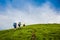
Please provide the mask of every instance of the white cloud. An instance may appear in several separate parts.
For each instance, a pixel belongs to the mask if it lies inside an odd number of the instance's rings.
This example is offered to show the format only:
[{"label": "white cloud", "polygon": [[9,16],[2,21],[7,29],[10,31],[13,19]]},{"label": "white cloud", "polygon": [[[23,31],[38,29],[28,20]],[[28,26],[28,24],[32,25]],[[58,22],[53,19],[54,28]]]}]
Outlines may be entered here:
[{"label": "white cloud", "polygon": [[[2,28],[11,28],[13,26],[13,22],[17,21],[16,22],[18,22],[21,21],[22,23],[25,23],[25,24],[35,24],[35,23],[60,23],[60,19],[59,18],[60,18],[60,15],[57,15],[57,12],[53,10],[55,10],[50,8],[50,3],[48,2],[46,3],[42,6],[41,7],[35,7],[29,4],[29,5],[26,5],[26,8],[24,9],[26,11],[18,10],[18,9],[14,9],[14,8],[13,9],[11,5],[6,10],[7,15],[0,15],[0,29],[2,25]],[[25,9],[26,9],[26,10]]]},{"label": "white cloud", "polygon": [[11,18],[8,17],[10,16],[0,15],[0,29],[4,29],[7,28],[5,29],[12,28],[11,25],[12,21]]}]

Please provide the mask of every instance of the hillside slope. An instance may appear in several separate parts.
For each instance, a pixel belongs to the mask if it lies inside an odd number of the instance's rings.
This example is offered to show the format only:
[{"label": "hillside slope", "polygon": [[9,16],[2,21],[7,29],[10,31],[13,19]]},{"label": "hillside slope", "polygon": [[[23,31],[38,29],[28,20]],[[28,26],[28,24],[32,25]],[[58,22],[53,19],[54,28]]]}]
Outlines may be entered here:
[{"label": "hillside slope", "polygon": [[36,36],[36,40],[60,40],[60,24],[36,24],[34,25],[30,25],[23,27],[15,29],[17,30],[12,29],[8,30],[0,31],[0,40],[31,40],[32,34],[33,30],[34,31]]}]

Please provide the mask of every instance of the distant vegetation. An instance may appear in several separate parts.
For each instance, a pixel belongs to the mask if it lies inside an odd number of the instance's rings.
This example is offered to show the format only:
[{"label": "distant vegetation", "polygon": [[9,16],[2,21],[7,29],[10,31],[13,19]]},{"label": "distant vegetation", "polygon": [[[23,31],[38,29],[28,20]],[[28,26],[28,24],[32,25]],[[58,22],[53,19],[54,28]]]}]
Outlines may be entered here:
[{"label": "distant vegetation", "polygon": [[4,30],[5,31],[0,31],[0,40],[31,40],[32,34],[33,30],[34,31],[36,36],[36,40],[60,40],[60,24],[37,24],[33,25],[29,25],[24,27],[18,28],[15,30],[16,29]]}]

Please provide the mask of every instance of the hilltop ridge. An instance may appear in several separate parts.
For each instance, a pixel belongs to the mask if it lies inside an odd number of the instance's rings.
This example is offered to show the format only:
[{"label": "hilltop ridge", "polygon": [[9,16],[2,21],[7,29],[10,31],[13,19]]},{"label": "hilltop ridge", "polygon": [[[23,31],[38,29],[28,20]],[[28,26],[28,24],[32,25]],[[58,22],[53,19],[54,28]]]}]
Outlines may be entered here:
[{"label": "hilltop ridge", "polygon": [[13,29],[0,31],[0,40],[31,40],[32,35],[32,31],[35,31],[36,39],[37,40],[45,40],[43,39],[47,40],[51,40],[49,39],[55,40],[59,40],[60,36],[60,24],[33,24],[35,25],[30,25],[23,27],[15,29],[17,30]]}]

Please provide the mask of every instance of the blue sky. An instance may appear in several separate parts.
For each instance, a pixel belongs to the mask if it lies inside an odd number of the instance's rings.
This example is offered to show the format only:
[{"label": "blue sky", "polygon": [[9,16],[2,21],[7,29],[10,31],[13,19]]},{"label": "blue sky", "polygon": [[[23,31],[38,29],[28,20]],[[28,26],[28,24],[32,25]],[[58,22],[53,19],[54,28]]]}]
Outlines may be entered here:
[{"label": "blue sky", "polygon": [[26,6],[24,5],[31,4],[32,6],[39,7],[41,6],[48,1],[51,3],[51,7],[55,7],[56,9],[60,9],[60,0],[0,0],[0,10],[5,11],[9,4],[11,4],[13,8],[21,9],[25,10],[23,8]]},{"label": "blue sky", "polygon": [[21,21],[22,23],[23,25],[23,23],[27,24],[31,24],[44,23],[60,23],[60,18],[59,20],[60,16],[60,0],[0,0],[0,29],[4,29],[13,28],[13,24],[14,22],[18,22]]}]

